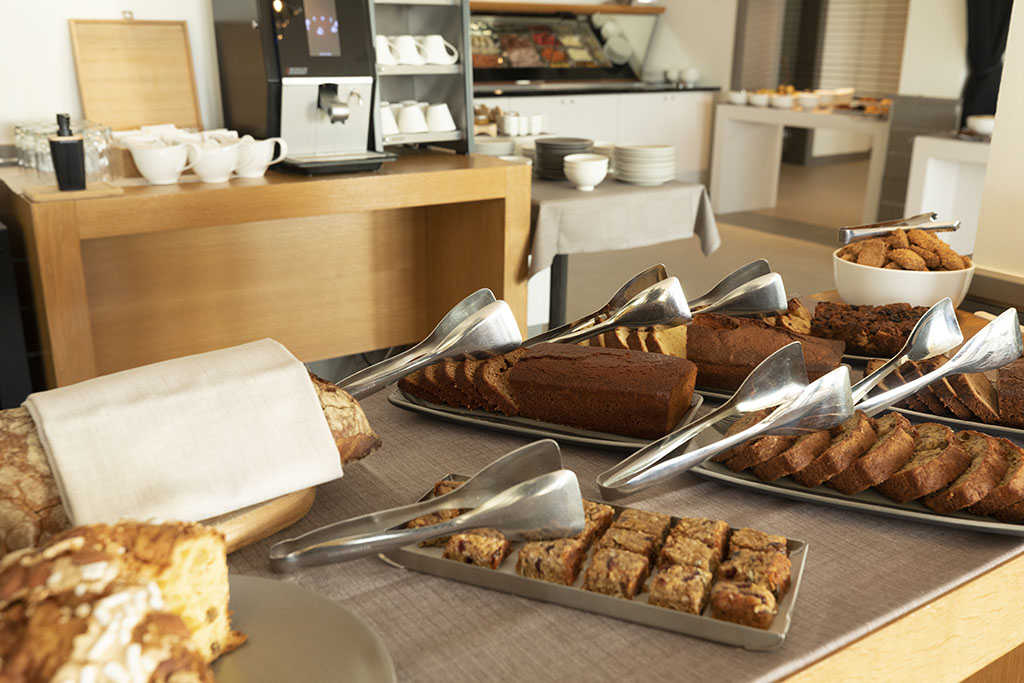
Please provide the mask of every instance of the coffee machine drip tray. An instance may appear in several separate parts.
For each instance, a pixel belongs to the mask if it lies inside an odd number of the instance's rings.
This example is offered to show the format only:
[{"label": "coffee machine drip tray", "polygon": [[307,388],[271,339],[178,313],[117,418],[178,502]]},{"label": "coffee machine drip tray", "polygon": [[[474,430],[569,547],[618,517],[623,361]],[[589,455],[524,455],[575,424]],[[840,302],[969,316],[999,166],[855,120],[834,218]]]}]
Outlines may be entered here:
[{"label": "coffee machine drip tray", "polygon": [[378,169],[383,162],[397,160],[397,154],[390,152],[361,151],[356,152],[322,155],[313,154],[289,156],[284,159],[281,166],[289,170],[310,175],[373,170]]}]

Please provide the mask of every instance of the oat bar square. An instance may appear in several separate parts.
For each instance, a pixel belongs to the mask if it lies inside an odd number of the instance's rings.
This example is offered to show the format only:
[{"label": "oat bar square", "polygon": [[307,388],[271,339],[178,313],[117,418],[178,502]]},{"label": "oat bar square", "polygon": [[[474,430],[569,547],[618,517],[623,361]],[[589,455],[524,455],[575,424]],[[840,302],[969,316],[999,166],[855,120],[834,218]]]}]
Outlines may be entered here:
[{"label": "oat bar square", "polygon": [[510,543],[502,533],[496,529],[482,528],[452,535],[445,545],[443,553],[444,558],[488,568],[497,569],[510,551]]},{"label": "oat bar square", "polygon": [[632,552],[653,560],[656,556],[660,547],[660,539],[652,535],[639,531],[610,527],[595,545],[595,549],[612,548]]},{"label": "oat bar square", "polygon": [[777,604],[774,596],[770,590],[763,586],[746,582],[718,581],[712,588],[710,603],[713,618],[762,629],[770,628],[777,610]]},{"label": "oat bar square", "polygon": [[698,540],[716,551],[719,558],[724,557],[726,549],[730,528],[726,521],[694,517],[684,517],[679,520],[670,532],[670,537],[678,535]]},{"label": "oat bar square", "polygon": [[668,514],[657,513],[634,509],[626,509],[621,514],[612,524],[612,528],[617,528],[638,531],[654,536],[660,541],[664,536],[671,522],[671,518]]},{"label": "oat bar square", "polygon": [[788,555],[787,539],[782,536],[770,534],[749,528],[743,528],[734,532],[730,540],[729,547],[730,554],[735,551],[745,549],[763,552],[776,552]]},{"label": "oat bar square", "polygon": [[583,531],[575,537],[583,544],[584,550],[589,549],[595,538],[601,536],[610,526],[615,514],[614,509],[607,505],[584,500],[583,502],[586,522]]},{"label": "oat bar square", "polygon": [[658,561],[658,568],[664,568],[674,565],[699,568],[710,573],[714,573],[720,562],[720,557],[715,549],[709,547],[699,540],[680,535],[670,535],[660,553]]},{"label": "oat bar square", "polygon": [[717,569],[717,579],[736,582],[745,581],[765,586],[780,598],[786,593],[790,584],[791,564],[790,559],[781,553],[746,550],[736,550]]},{"label": "oat bar square", "polygon": [[711,574],[701,568],[674,565],[656,573],[651,582],[649,604],[695,614],[701,614],[709,596],[711,583]]},{"label": "oat bar square", "polygon": [[649,569],[649,561],[645,556],[614,548],[603,548],[596,551],[593,558],[584,575],[583,589],[613,596],[631,599],[640,591]]},{"label": "oat bar square", "polygon": [[555,540],[527,542],[519,552],[515,571],[523,577],[543,580],[564,585],[570,585],[574,583],[584,560],[586,551],[581,541],[574,539],[556,539]]}]

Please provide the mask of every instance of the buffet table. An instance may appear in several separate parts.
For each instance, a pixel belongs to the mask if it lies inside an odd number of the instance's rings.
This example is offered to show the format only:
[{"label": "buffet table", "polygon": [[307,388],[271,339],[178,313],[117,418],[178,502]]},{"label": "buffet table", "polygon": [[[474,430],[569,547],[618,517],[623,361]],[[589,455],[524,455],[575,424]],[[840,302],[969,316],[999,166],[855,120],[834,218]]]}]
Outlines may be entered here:
[{"label": "buffet table", "polygon": [[[383,447],[363,461],[346,467],[344,478],[320,487],[312,512],[296,526],[228,557],[232,572],[268,576],[305,586],[355,611],[378,632],[390,652],[400,680],[679,680],[685,670],[687,680],[761,681],[793,676],[793,680],[960,680],[1024,642],[1024,623],[1018,617],[1024,594],[1024,538],[946,529],[772,497],[728,487],[692,474],[623,501],[631,506],[674,514],[708,516],[808,541],[808,558],[787,641],[773,652],[752,652],[404,570],[370,558],[278,576],[268,571],[267,552],[272,543],[327,523],[417,500],[436,480],[449,473],[471,474],[529,439],[446,423],[407,413],[387,403],[385,391],[362,402],[369,419],[384,441]],[[617,453],[579,447],[563,447],[564,463],[578,474],[585,497],[599,500],[594,477],[622,457]],[[1009,680],[1003,663],[990,667],[991,680]]]},{"label": "buffet table", "polygon": [[776,206],[784,127],[816,129],[824,128],[862,134],[871,137],[871,148],[862,222],[870,223],[876,220],[889,136],[889,122],[876,116],[832,113],[826,110],[809,112],[796,110],[724,104],[717,104],[712,152],[710,189],[713,208],[716,214],[757,210]]},{"label": "buffet table", "polygon": [[510,305],[525,333],[530,180],[528,168],[485,157],[427,153],[405,155],[375,172],[309,177],[273,172],[262,178],[207,185],[187,176],[177,185],[153,186],[126,180],[121,196],[33,202],[21,193],[38,179],[16,168],[0,170],[0,219],[10,227],[19,251],[27,256],[48,386],[64,385],[130,367],[270,337],[286,345],[303,362],[415,342],[422,339],[451,306],[476,289],[486,286]]}]

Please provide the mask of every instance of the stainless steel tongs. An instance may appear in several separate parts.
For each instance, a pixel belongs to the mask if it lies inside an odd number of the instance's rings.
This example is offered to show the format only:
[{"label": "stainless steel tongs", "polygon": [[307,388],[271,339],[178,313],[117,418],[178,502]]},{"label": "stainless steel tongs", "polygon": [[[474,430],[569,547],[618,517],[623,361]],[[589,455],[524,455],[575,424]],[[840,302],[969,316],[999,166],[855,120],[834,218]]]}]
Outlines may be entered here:
[{"label": "stainless steel tongs", "polygon": [[839,243],[844,245],[853,242],[880,236],[891,232],[897,228],[911,228],[934,232],[956,231],[961,226],[960,221],[950,221],[936,222],[937,214],[932,211],[914,216],[882,222],[839,228],[838,235]]},{"label": "stainless steel tongs", "polygon": [[484,357],[504,353],[518,347],[523,341],[513,313],[506,302],[496,299],[489,289],[483,288],[466,297],[446,314],[427,338],[406,351],[361,370],[338,382],[337,385],[358,399],[368,396],[418,369],[447,358]]},{"label": "stainless steel tongs", "polygon": [[[575,535],[583,528],[583,511],[578,482],[573,473],[563,469],[559,446],[555,441],[549,439],[532,443],[511,452],[493,462],[452,492],[420,502],[374,513],[324,526],[297,537],[277,543],[270,549],[270,565],[273,571],[284,572],[372,555],[471,528],[497,527],[509,536],[527,538],[549,538]],[[471,510],[447,522],[414,529],[396,528],[411,520],[440,510],[466,508]]]},{"label": "stainless steel tongs", "polygon": [[841,366],[809,384],[793,398],[779,406],[766,417],[749,428],[705,446],[663,460],[683,448],[677,444],[649,453],[650,460],[657,463],[627,478],[617,477],[614,484],[600,486],[602,493],[608,499],[632,494],[680,474],[735,446],[757,437],[773,434],[784,435],[797,435],[833,427],[851,417],[854,411],[850,390],[849,368]]}]

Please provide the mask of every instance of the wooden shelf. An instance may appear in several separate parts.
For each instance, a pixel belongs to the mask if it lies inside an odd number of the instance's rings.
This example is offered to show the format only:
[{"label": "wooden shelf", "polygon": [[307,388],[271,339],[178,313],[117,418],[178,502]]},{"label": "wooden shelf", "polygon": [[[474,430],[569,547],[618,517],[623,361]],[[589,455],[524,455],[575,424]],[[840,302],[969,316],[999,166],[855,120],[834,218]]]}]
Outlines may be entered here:
[{"label": "wooden shelf", "polygon": [[382,76],[406,76],[429,75],[462,74],[463,70],[463,66],[461,62],[453,65],[425,65],[421,66],[405,65],[378,65],[378,73]]},{"label": "wooden shelf", "polygon": [[464,135],[462,131],[457,130],[449,132],[431,132],[411,134],[405,134],[401,133],[383,137],[383,143],[386,146],[391,145],[414,144],[457,141],[463,139]]},{"label": "wooden shelf", "polygon": [[562,13],[589,14],[601,13],[612,14],[631,14],[654,15],[665,13],[665,6],[639,6],[595,4],[558,4],[511,2],[495,2],[475,1],[470,3],[470,12],[483,13],[513,13],[546,14]]}]

